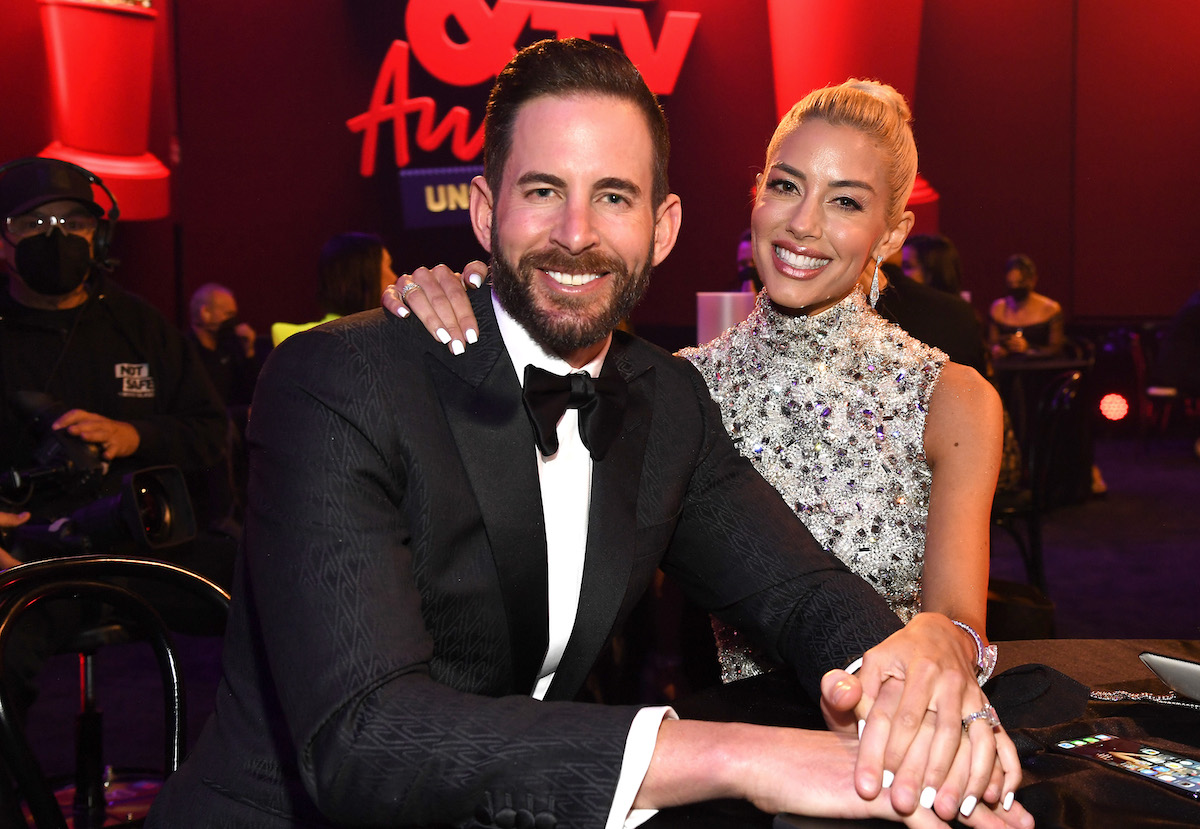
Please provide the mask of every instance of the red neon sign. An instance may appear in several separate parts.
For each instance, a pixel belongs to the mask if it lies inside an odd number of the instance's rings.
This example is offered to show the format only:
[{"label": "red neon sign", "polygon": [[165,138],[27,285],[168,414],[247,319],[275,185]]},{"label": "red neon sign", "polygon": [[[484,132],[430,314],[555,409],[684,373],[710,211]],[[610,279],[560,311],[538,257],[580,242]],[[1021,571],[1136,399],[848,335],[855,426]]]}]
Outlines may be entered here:
[{"label": "red neon sign", "polygon": [[[643,10],[540,0],[498,0],[493,8],[483,0],[410,0],[406,9],[406,28],[410,42],[394,41],[381,66],[367,111],[346,121],[350,131],[364,133],[359,172],[366,178],[374,174],[380,124],[393,123],[396,166],[402,168],[410,162],[406,117],[411,114],[419,116],[414,136],[418,147],[429,152],[450,138],[452,154],[463,162],[475,158],[482,148],[482,126],[469,135],[469,110],[455,106],[438,123],[435,100],[429,96],[408,98],[408,59],[410,51],[428,72],[443,82],[457,86],[471,86],[490,81],[517,50],[516,41],[527,26],[557,38],[572,37],[616,36],[622,49],[641,72],[651,90],[660,95],[672,92],[700,17],[696,12],[669,11],[655,45]],[[452,17],[467,38],[465,44],[453,41],[446,29]]]}]

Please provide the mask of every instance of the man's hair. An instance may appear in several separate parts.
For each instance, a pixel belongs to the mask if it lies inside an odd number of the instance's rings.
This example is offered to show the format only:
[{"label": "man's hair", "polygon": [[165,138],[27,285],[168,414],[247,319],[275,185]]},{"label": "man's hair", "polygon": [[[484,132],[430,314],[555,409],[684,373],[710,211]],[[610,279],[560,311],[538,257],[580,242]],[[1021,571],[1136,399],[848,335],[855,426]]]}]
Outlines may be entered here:
[{"label": "man's hair", "polygon": [[[520,50],[500,73],[490,94],[485,117],[484,164],[487,183],[494,195],[500,191],[506,163],[511,153],[514,127],[522,105],[540,96],[604,95],[626,100],[638,107],[645,116],[654,149],[652,198],[654,207],[661,205],[669,193],[667,171],[669,156],[669,140],[666,120],[657,100],[638,71],[625,55],[607,46],[578,38],[544,40]],[[558,125],[546,125],[546,129],[555,129]]]},{"label": "man's hair", "polygon": [[211,304],[213,295],[219,292],[229,293],[232,297],[232,291],[225,286],[214,282],[202,284],[193,294],[189,302],[190,320],[192,324],[198,324],[200,320],[200,313],[203,308]]},{"label": "man's hair", "polygon": [[352,232],[337,235],[328,240],[321,249],[318,268],[318,303],[323,312],[344,316],[379,306],[382,260],[384,245],[380,237],[375,234]]},{"label": "man's hair", "polygon": [[886,216],[889,227],[898,222],[913,188],[918,168],[917,152],[911,126],[911,111],[901,94],[891,86],[876,81],[851,78],[844,83],[812,91],[790,109],[781,121],[769,143],[768,159],[782,140],[803,123],[813,119],[823,120],[831,125],[853,127],[868,136],[880,150],[888,164],[887,185],[889,189]]}]

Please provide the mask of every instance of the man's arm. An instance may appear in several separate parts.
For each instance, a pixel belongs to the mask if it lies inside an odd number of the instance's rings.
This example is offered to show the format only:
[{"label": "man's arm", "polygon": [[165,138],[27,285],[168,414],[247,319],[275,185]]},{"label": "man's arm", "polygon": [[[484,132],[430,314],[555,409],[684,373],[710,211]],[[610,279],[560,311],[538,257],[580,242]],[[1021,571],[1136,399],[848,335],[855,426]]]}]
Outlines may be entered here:
[{"label": "man's arm", "polygon": [[252,601],[269,679],[279,698],[306,789],[331,821],[359,825],[421,825],[465,822],[478,810],[517,808],[554,812],[562,825],[600,827],[611,803],[628,728],[637,709],[535,701],[522,695],[489,696],[508,664],[507,635],[488,541],[444,426],[445,418],[420,356],[409,360],[386,353],[402,345],[390,338],[367,353],[355,346],[382,336],[375,326],[359,341],[338,335],[351,324],[292,337],[275,351],[263,372],[249,432],[252,493],[246,528],[247,601]]}]

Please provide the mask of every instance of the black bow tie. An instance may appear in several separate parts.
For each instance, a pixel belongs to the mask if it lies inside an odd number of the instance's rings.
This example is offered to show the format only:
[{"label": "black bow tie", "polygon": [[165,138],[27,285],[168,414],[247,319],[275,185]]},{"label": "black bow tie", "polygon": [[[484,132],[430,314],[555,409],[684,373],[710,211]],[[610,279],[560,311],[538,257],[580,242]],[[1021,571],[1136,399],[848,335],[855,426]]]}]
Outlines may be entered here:
[{"label": "black bow tie", "polygon": [[525,370],[523,397],[524,405],[533,425],[538,446],[543,456],[550,456],[558,452],[557,424],[567,408],[579,409],[579,430],[581,438],[594,460],[602,460],[621,427],[627,395],[627,385],[619,376],[603,376],[595,379],[584,373],[573,373],[565,376],[552,373],[529,364]]}]

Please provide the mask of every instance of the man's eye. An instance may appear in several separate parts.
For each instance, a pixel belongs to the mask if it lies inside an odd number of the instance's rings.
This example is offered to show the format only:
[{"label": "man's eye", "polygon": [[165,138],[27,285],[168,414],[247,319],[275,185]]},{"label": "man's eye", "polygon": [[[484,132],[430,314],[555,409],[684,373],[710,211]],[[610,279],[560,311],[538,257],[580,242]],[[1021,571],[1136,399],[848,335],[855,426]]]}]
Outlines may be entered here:
[{"label": "man's eye", "polygon": [[601,196],[604,203],[612,205],[621,205],[629,203],[627,197],[619,193],[608,193]]}]

